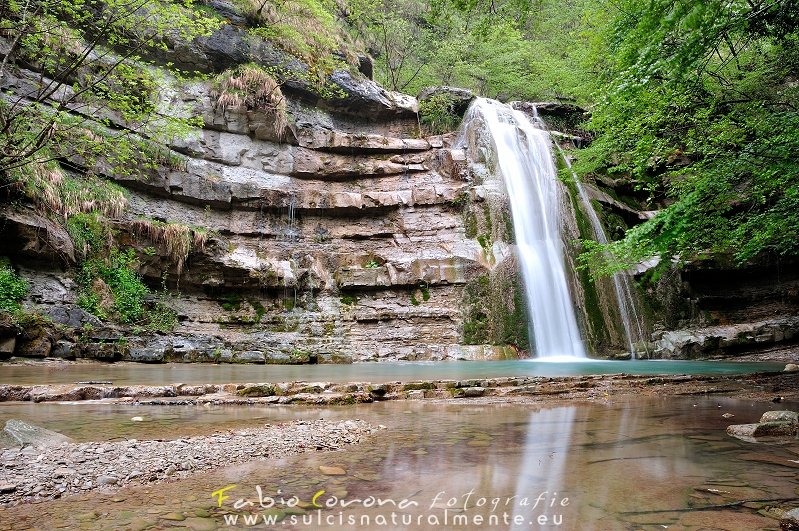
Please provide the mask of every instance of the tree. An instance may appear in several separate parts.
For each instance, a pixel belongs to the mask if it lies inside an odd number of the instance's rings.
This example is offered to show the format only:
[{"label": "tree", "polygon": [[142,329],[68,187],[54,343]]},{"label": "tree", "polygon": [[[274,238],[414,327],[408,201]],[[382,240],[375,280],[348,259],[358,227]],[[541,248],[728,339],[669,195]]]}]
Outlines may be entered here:
[{"label": "tree", "polygon": [[[135,0],[42,0],[38,1],[11,0],[0,5],[0,43],[3,57],[0,63],[0,87],[4,91],[0,100],[0,178],[4,184],[18,182],[21,171],[54,159],[78,155],[84,160],[97,149],[98,143],[91,133],[104,130],[113,141],[134,132],[150,135],[157,129],[145,127],[154,116],[154,101],[159,85],[158,78],[149,72],[142,58],[143,52],[164,46],[163,35],[169,33],[189,40],[209,33],[218,21],[199,14],[191,9],[193,0],[178,2]],[[35,77],[25,74],[34,71]]]},{"label": "tree", "polygon": [[[632,179],[640,190],[648,192],[652,207],[663,207],[656,217],[628,231],[626,237],[605,249],[594,245],[583,261],[601,261],[606,272],[625,268],[642,259],[658,256],[688,260],[721,254],[742,263],[765,254],[799,255],[799,126],[799,89],[794,82],[799,74],[799,3],[794,0],[767,0],[694,2],[687,0],[628,0],[607,2],[596,8],[613,14],[609,24],[596,28],[600,33],[594,57],[603,72],[591,126],[600,136],[584,154],[578,169],[584,173],[599,171]],[[610,262],[603,258],[610,251]]]}]

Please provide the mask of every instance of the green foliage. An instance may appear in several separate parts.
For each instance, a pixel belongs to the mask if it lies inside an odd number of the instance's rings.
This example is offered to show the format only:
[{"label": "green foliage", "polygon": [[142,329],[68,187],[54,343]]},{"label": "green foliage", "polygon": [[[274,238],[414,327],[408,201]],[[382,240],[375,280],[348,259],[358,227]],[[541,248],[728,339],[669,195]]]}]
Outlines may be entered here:
[{"label": "green foliage", "polygon": [[347,294],[341,296],[340,299],[341,304],[348,306],[353,306],[357,304],[358,299],[356,296]]},{"label": "green foliage", "polygon": [[380,265],[376,260],[372,259],[371,259],[364,264],[364,268],[369,269],[375,269],[380,267]]},{"label": "green foliage", "polygon": [[68,218],[66,224],[68,232],[76,249],[85,257],[87,257],[102,250],[108,245],[112,238],[109,221],[96,212],[78,213]]},{"label": "green foliage", "polygon": [[238,294],[233,294],[226,297],[220,301],[220,304],[225,311],[230,312],[237,312],[241,309],[242,297]]},{"label": "green foliage", "polygon": [[577,169],[583,173],[602,170],[614,177],[632,178],[638,189],[648,194],[652,207],[665,206],[656,217],[628,231],[624,239],[605,248],[588,242],[583,264],[594,264],[597,271],[609,273],[654,256],[685,261],[716,254],[730,255],[740,264],[764,254],[799,255],[799,87],[794,83],[799,69],[799,30],[796,22],[799,6],[795,0],[739,3],[732,9],[728,2],[655,1],[629,0],[597,6],[614,14],[610,23],[600,28],[595,54],[604,66],[598,102],[590,125],[600,136],[583,154]]},{"label": "green foliage", "polygon": [[357,64],[356,48],[336,16],[340,6],[334,0],[235,0],[241,6],[255,27],[251,32],[268,40],[280,48],[301,60],[309,66],[309,75],[319,84],[324,84],[325,78],[335,69],[344,67],[348,64]]},{"label": "green foliage", "polygon": [[[136,323],[142,319],[145,308],[145,298],[150,292],[135,269],[136,257],[132,249],[124,252],[113,249],[107,259],[94,258],[86,261],[77,279],[82,288],[84,297],[78,301],[80,305],[86,304],[86,311],[99,310],[103,315],[113,311],[118,320],[123,323]],[[110,301],[104,300],[104,296],[110,295]]]},{"label": "green foliage", "polygon": [[456,130],[460,124],[461,118],[455,111],[455,102],[453,98],[445,93],[437,93],[428,99],[421,101],[419,107],[420,122],[424,127],[426,135],[437,135]]},{"label": "green foliage", "polygon": [[[0,79],[21,65],[42,74],[41,79],[30,78],[31,86],[18,93],[10,89],[0,103],[0,181],[8,178],[10,172],[58,157],[78,159],[80,165],[91,167],[97,159],[111,158],[117,150],[114,141],[104,145],[96,140],[90,130],[117,122],[122,122],[110,136],[119,140],[140,133],[165,141],[195,121],[171,117],[155,112],[155,98],[166,82],[146,69],[142,55],[166,48],[170,38],[186,41],[208,34],[220,24],[219,20],[206,17],[191,9],[194,0],[175,2],[164,0],[80,0],[71,2],[44,0],[40,2],[5,2],[0,8],[0,25],[10,49],[0,67]],[[87,160],[87,152],[94,156]]]},{"label": "green foliage", "polygon": [[29,288],[28,282],[18,275],[7,261],[4,260],[0,262],[0,310],[4,311],[15,312],[20,310],[20,302],[28,294]]},{"label": "green foliage", "polygon": [[123,252],[113,248],[105,257],[97,255],[85,261],[76,279],[80,287],[77,303],[80,307],[102,319],[112,318],[122,323],[138,325],[147,330],[165,332],[171,331],[177,325],[177,314],[166,302],[165,292],[162,292],[157,300],[150,301],[151,293],[136,270],[137,261],[133,248]]},{"label": "green foliage", "polygon": [[356,35],[376,59],[376,79],[391,89],[414,93],[430,85],[450,85],[469,88],[484,96],[519,99],[574,97],[585,100],[588,94],[586,78],[591,76],[581,66],[585,52],[582,20],[584,7],[591,4],[585,0],[503,0],[490,2],[461,0],[349,0],[348,19]]}]

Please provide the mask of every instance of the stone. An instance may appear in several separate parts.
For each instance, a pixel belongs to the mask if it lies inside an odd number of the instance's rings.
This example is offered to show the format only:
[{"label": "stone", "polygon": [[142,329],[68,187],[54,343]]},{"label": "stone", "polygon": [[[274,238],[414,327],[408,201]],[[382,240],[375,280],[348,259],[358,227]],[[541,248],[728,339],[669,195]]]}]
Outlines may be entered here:
[{"label": "stone", "polygon": [[797,431],[797,424],[790,422],[763,422],[758,424],[754,431],[753,437],[772,436],[780,437],[787,436],[794,436]]},{"label": "stone", "polygon": [[51,353],[50,352],[51,357],[64,358],[75,358],[74,347],[75,349],[75,343],[65,340],[58,340],[53,346]]},{"label": "stone", "polygon": [[27,340],[22,338],[17,348],[16,354],[23,357],[42,358],[46,357],[50,354],[52,347],[51,339],[44,335]]},{"label": "stone", "polygon": [[320,472],[325,475],[334,476],[346,475],[346,471],[343,468],[334,466],[328,466],[320,465],[319,468]]},{"label": "stone", "polygon": [[214,519],[210,518],[189,517],[183,521],[183,525],[187,527],[193,531],[214,531],[219,527]]},{"label": "stone", "polygon": [[784,372],[794,372],[799,371],[799,364],[791,363],[787,363],[784,369]]},{"label": "stone", "polygon": [[761,416],[760,423],[781,422],[788,422],[794,424],[799,424],[799,413],[793,411],[783,410],[779,410],[777,411],[767,411]]},{"label": "stone", "polygon": [[788,511],[783,514],[780,520],[780,527],[781,531],[799,531],[799,508],[795,508]]},{"label": "stone", "polygon": [[12,355],[14,352],[16,344],[16,337],[7,337],[3,338],[0,338],[0,356],[6,357]]},{"label": "stone", "polygon": [[14,441],[15,445],[39,447],[56,446],[65,443],[72,442],[71,438],[59,433],[39,427],[17,419],[9,419],[6,423],[2,433],[7,437],[7,440]]},{"label": "stone", "polygon": [[93,327],[99,327],[103,324],[99,319],[76,305],[59,305],[46,308],[44,314],[50,318],[53,322],[74,328],[80,328],[87,324]]},{"label": "stone", "polygon": [[112,476],[102,475],[97,477],[96,482],[97,484],[102,486],[109,485],[114,485],[118,482],[118,478]]},{"label": "stone", "polygon": [[2,483],[4,484],[0,484],[0,493],[8,493],[13,492],[17,489],[17,485],[6,483]]}]

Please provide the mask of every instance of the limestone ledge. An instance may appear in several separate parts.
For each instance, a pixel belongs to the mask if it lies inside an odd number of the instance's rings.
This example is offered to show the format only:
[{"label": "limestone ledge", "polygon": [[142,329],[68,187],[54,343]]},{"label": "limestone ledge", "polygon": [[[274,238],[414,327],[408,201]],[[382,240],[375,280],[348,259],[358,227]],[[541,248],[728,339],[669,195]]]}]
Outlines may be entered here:
[{"label": "limestone ledge", "polygon": [[384,400],[429,399],[458,399],[483,397],[536,399],[541,400],[562,398],[603,399],[613,396],[651,394],[702,395],[709,393],[716,395],[743,393],[759,397],[756,389],[764,383],[785,385],[786,397],[799,395],[789,375],[763,373],[746,376],[698,376],[676,375],[649,376],[620,374],[571,377],[545,377],[541,376],[459,380],[428,380],[383,383],[281,382],[210,384],[176,384],[156,386],[116,386],[108,384],[40,385],[0,385],[0,402],[9,401],[44,402],[94,400],[151,405],[241,404],[306,404],[321,405],[365,403]]},{"label": "limestone ledge", "polygon": [[738,351],[750,351],[763,346],[783,343],[790,344],[799,340],[799,317],[793,316],[746,323],[713,326],[693,329],[666,331],[656,335],[655,348],[653,357],[673,359],[686,359],[709,356],[722,353],[733,355]]}]

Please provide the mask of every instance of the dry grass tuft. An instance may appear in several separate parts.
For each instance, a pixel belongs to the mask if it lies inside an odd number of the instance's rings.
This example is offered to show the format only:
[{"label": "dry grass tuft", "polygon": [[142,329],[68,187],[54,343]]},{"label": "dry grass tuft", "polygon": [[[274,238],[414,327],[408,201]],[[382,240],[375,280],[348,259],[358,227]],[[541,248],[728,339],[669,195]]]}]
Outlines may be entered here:
[{"label": "dry grass tuft", "polygon": [[211,95],[216,98],[218,107],[224,110],[229,108],[236,109],[263,110],[273,117],[275,130],[278,136],[282,137],[287,126],[286,101],[278,83],[270,73],[256,65],[249,64],[240,66],[234,70],[223,73],[217,79],[217,86]]},{"label": "dry grass tuft", "polygon": [[132,233],[145,237],[157,245],[162,246],[166,254],[176,265],[178,275],[182,272],[186,259],[192,250],[203,251],[208,238],[208,233],[199,229],[195,229],[179,223],[166,223],[146,218],[138,218],[131,223]]},{"label": "dry grass tuft", "polygon": [[67,176],[53,163],[44,164],[34,163],[27,167],[26,179],[19,181],[25,192],[39,209],[66,219],[80,213],[98,212],[111,219],[119,218],[127,206],[127,199],[122,188],[115,184],[96,177],[88,176],[77,178]]}]

